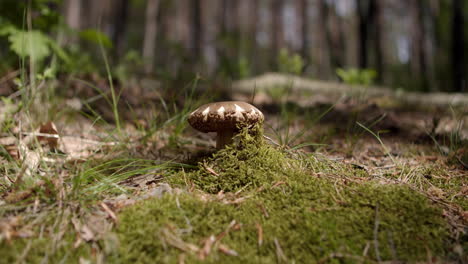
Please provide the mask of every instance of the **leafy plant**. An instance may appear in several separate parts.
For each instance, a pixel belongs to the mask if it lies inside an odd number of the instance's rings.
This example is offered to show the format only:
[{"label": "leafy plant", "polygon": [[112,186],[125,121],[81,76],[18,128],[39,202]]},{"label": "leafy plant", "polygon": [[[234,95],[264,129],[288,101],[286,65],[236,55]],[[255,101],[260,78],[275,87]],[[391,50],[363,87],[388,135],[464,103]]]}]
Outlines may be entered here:
[{"label": "leafy plant", "polygon": [[287,49],[281,49],[279,55],[278,59],[278,63],[279,71],[285,73],[287,73],[299,75],[302,71],[304,67],[304,62],[302,58],[299,54],[294,53],[290,53]]},{"label": "leafy plant", "polygon": [[34,63],[40,63],[46,58],[52,55],[52,50],[59,58],[68,63],[70,61],[66,52],[56,43],[57,42],[42,32],[37,30],[29,30],[27,31],[18,29],[11,25],[0,28],[0,36],[7,36],[10,44],[10,50],[20,57],[24,58],[28,57]]},{"label": "leafy plant", "polygon": [[354,85],[370,85],[374,83],[376,76],[377,78],[377,73],[375,70],[371,69],[359,69],[353,68],[347,69],[337,68],[336,73],[343,82],[347,84]]}]

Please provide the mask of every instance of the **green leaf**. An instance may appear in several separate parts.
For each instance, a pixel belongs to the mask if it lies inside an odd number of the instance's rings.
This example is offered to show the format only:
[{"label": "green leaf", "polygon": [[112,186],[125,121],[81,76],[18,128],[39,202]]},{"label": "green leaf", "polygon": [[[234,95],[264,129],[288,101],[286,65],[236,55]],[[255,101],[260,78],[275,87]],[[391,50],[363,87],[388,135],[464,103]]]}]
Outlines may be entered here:
[{"label": "green leaf", "polygon": [[12,34],[10,34],[9,38],[10,44],[10,48],[18,55],[22,57],[30,57],[34,62],[40,61],[51,54],[51,51],[49,47],[50,43],[50,39],[44,34],[39,31],[32,30],[30,31],[17,31]]},{"label": "green leaf", "polygon": [[102,46],[106,48],[110,48],[112,47],[112,43],[108,36],[102,32],[97,30],[91,29],[86,29],[88,30],[84,30],[79,33],[80,37],[87,41],[92,42],[99,45],[104,45]]},{"label": "green leaf", "polygon": [[9,35],[14,33],[18,30],[15,27],[10,24],[5,24],[0,26],[0,36],[7,35]]}]

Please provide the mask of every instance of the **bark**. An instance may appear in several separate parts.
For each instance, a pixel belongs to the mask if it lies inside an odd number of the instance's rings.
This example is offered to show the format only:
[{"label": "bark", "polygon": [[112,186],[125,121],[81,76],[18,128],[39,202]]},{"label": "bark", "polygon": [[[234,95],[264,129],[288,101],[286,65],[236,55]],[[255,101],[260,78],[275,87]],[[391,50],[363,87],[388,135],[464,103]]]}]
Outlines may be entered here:
[{"label": "bark", "polygon": [[151,74],[154,70],[154,66],[156,45],[157,29],[157,17],[159,6],[159,0],[148,0],[147,5],[145,23],[145,33],[144,37],[143,50],[142,52],[145,63],[144,69],[146,74]]},{"label": "bark", "polygon": [[[81,13],[83,6],[83,2],[80,0],[65,0],[63,7],[63,11],[65,22],[68,26],[70,28],[74,30],[79,30],[82,28]],[[58,41],[59,45],[77,43],[78,39],[77,35],[75,34],[70,35],[66,33],[66,29],[60,28],[59,32]]]},{"label": "bark", "polygon": [[216,43],[217,39],[220,29],[218,21],[219,17],[220,6],[221,2],[218,0],[203,0],[201,1],[203,13],[202,19],[203,37],[202,35],[203,48],[203,53],[204,61],[206,65],[206,70],[208,74],[214,74],[218,66],[218,53]]},{"label": "bark", "polygon": [[114,15],[114,29],[112,37],[112,40],[114,44],[115,55],[119,57],[123,54],[125,46],[124,47],[126,34],[129,5],[129,0],[117,0],[116,3],[116,11]]},{"label": "bark", "polygon": [[411,59],[411,66],[412,72],[418,76],[420,80],[423,90],[429,90],[427,78],[427,66],[426,62],[425,41],[425,31],[426,33],[424,22],[424,5],[423,1],[417,0],[411,0],[410,5],[410,9],[412,20],[412,30]]},{"label": "bark", "polygon": [[329,9],[327,5],[326,0],[318,0],[318,19],[316,27],[316,35],[318,39],[317,59],[318,73],[319,77],[324,78],[329,78],[332,73],[330,57],[330,49],[331,47],[328,27]]},{"label": "bark", "polygon": [[195,62],[200,56],[201,50],[201,43],[203,38],[202,34],[201,11],[201,4],[200,0],[192,0],[191,2],[190,0],[191,8],[191,20],[192,25],[191,34],[191,47],[192,57]]},{"label": "bark", "polygon": [[382,10],[383,12],[382,4],[383,0],[371,0],[372,4],[370,9],[374,14],[372,15],[373,21],[373,35],[374,39],[375,61],[375,67],[377,74],[377,80],[381,83],[383,80],[384,75],[383,48],[383,44],[382,40],[383,36],[382,33],[386,31],[383,30],[383,15]]},{"label": "bark", "polygon": [[331,9],[333,10],[329,10],[329,29],[328,34],[329,38],[328,41],[331,48],[330,51],[330,57],[332,68],[342,68],[344,64],[345,52],[344,42],[343,35],[344,35],[343,28],[340,17],[338,15],[335,8]]},{"label": "bark", "polygon": [[272,26],[271,30],[272,34],[272,48],[273,52],[272,57],[276,63],[276,55],[283,46],[284,44],[284,36],[283,29],[282,16],[283,0],[271,0],[272,23],[271,26]]},{"label": "bark", "polygon": [[[395,89],[378,86],[369,86],[349,85],[337,82],[331,82],[314,80],[285,74],[273,73],[266,73],[266,74],[249,79],[232,82],[232,87],[235,91],[250,96],[253,92],[253,88],[259,94],[264,93],[273,87],[294,84],[292,88],[292,94],[300,94],[301,91],[308,91],[317,94],[323,94],[330,98],[337,98],[335,100],[339,100],[343,94],[353,95],[352,94],[361,96],[364,91],[367,97],[389,97],[409,105],[420,105],[424,107],[431,106],[449,107],[452,106],[464,106],[468,105],[468,95],[465,93],[439,93],[409,92],[395,91]],[[312,98],[306,97],[294,102],[301,105],[303,104],[310,104]],[[261,98],[260,96],[255,98]]]},{"label": "bark", "polygon": [[66,22],[68,26],[72,29],[79,30],[81,27],[81,13],[82,5],[81,0],[67,0],[65,4],[66,8],[65,13],[66,11],[65,18]]},{"label": "bark", "polygon": [[[370,63],[369,56],[370,43],[372,31],[372,25],[377,22],[376,16],[377,8],[377,0],[356,0],[358,10],[359,24],[359,51],[358,49],[359,57],[359,67],[363,69],[368,68]],[[379,30],[376,26],[374,30],[375,31]]]},{"label": "bark", "polygon": [[301,45],[301,49],[300,47],[302,57],[307,59],[309,56],[309,41],[310,43],[308,31],[309,32],[308,10],[309,6],[308,0],[298,0],[298,6],[297,4],[298,11],[298,15],[300,19],[300,23]]},{"label": "bark", "polygon": [[368,68],[368,52],[367,54],[368,46],[368,23],[369,25],[368,16],[368,1],[364,0],[356,0],[358,10],[359,24],[359,46],[358,50],[359,58],[359,68]]},{"label": "bark", "polygon": [[452,51],[451,58],[452,56],[453,78],[453,91],[465,91],[466,87],[465,62],[465,48],[464,29],[463,4],[464,4],[462,0],[453,0],[452,5],[453,10],[452,23]]}]

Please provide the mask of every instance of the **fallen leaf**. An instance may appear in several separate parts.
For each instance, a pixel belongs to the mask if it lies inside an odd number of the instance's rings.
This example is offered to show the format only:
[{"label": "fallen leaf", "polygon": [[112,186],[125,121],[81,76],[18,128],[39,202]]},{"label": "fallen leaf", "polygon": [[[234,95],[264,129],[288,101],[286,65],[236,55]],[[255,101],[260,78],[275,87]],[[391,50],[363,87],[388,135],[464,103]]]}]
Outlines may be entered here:
[{"label": "fallen leaf", "polygon": [[101,149],[104,146],[111,146],[117,144],[112,142],[110,143],[105,143],[97,141],[76,137],[70,136],[61,136],[58,142],[58,149],[63,152],[67,154],[67,160],[76,160],[85,159]]},{"label": "fallen leaf", "polygon": [[95,236],[91,229],[85,224],[81,223],[77,218],[72,218],[72,220],[71,221],[76,231],[80,236],[83,240],[88,241],[86,242],[93,240]]},{"label": "fallen leaf", "polygon": [[16,138],[11,136],[12,137],[4,137],[0,138],[0,145],[3,147],[10,157],[16,160],[18,160],[20,159],[20,155],[19,150],[17,144],[17,140]]},{"label": "fallen leaf", "polygon": [[39,129],[39,133],[38,139],[41,143],[45,142],[52,149],[56,149],[58,145],[58,141],[59,137],[57,129],[54,123],[50,121],[46,123],[41,125]]}]

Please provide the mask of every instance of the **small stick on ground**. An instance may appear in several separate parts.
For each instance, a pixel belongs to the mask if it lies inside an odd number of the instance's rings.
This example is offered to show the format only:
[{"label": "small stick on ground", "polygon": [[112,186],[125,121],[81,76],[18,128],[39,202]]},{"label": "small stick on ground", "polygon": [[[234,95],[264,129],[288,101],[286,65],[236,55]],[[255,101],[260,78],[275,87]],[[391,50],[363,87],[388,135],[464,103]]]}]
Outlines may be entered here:
[{"label": "small stick on ground", "polygon": [[261,225],[258,222],[255,224],[257,229],[258,235],[258,246],[262,246],[263,242],[263,229]]},{"label": "small stick on ground", "polygon": [[380,264],[381,260],[379,249],[378,236],[379,221],[378,214],[378,205],[377,203],[375,210],[375,221],[373,234],[374,238],[374,246],[376,257],[376,258]]},{"label": "small stick on ground", "polygon": [[284,253],[279,242],[277,238],[274,238],[274,243],[276,248],[276,252],[277,258],[279,263],[283,262],[287,262],[287,258]]}]

